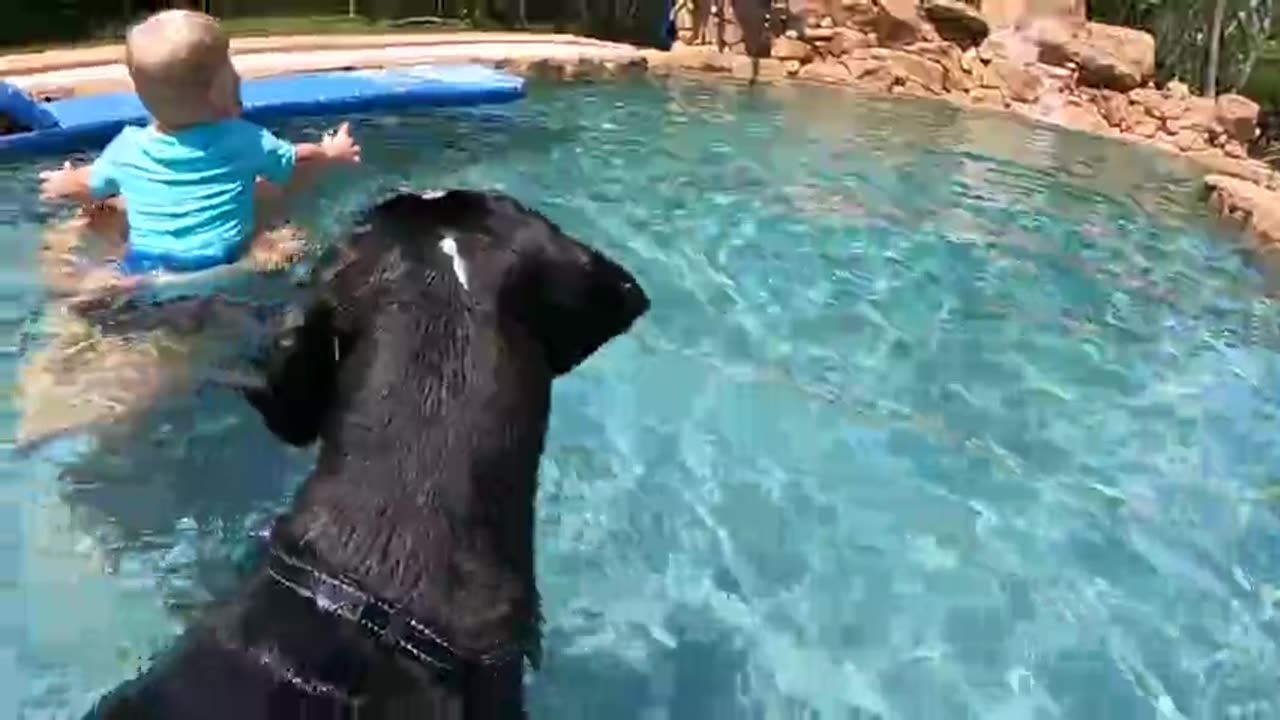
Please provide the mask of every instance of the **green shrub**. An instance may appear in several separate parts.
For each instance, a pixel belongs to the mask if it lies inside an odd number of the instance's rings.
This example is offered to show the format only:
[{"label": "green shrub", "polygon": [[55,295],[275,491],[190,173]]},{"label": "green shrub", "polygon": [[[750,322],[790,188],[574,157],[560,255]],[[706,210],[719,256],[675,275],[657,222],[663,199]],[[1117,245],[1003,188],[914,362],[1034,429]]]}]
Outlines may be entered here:
[{"label": "green shrub", "polygon": [[1280,109],[1280,57],[1270,56],[1265,56],[1258,59],[1241,91],[1245,95],[1256,101],[1265,109]]}]

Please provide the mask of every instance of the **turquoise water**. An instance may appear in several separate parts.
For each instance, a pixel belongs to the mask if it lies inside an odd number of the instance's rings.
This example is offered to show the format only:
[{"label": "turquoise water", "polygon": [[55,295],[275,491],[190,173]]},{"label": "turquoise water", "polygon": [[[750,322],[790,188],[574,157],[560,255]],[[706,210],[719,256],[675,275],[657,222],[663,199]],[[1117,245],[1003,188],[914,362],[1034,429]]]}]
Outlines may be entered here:
[{"label": "turquoise water", "polygon": [[[1277,306],[1261,296],[1262,282],[1201,211],[1193,169],[1171,158],[1127,146],[926,102],[871,100],[815,87],[761,90],[683,82],[540,89],[523,105],[499,110],[359,120],[367,168],[328,184],[304,213],[317,237],[331,236],[351,212],[394,185],[502,187],[634,268],[655,301],[646,320],[558,386],[538,509],[540,579],[546,614],[546,667],[529,681],[536,718],[824,718],[937,719],[1260,718],[1280,716],[1276,539],[1279,493]],[[234,587],[238,561],[303,472],[310,454],[279,449],[233,396],[213,391],[155,412],[133,438],[0,462],[0,717],[69,717],[137,667],[211,597]],[[40,321],[33,175],[53,159],[0,172],[1,322],[8,383]],[[300,138],[321,126],[302,122],[283,131]]]}]

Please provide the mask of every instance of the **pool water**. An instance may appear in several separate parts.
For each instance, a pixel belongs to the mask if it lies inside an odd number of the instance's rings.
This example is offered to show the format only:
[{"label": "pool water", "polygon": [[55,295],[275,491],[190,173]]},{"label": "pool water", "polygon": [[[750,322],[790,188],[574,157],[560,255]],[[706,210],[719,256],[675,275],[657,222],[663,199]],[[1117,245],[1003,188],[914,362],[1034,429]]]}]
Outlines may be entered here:
[{"label": "pool water", "polygon": [[[317,238],[334,237],[351,213],[397,185],[500,187],[633,268],[654,300],[650,315],[558,386],[538,504],[540,581],[546,613],[546,666],[529,680],[535,718],[732,718],[1021,719],[1262,718],[1280,715],[1277,534],[1280,487],[1278,311],[1257,275],[1202,211],[1194,168],[1156,152],[930,102],[877,100],[820,88],[753,89],[686,80],[536,89],[525,103],[503,108],[357,120],[367,166],[328,183],[301,213]],[[155,412],[135,438],[0,459],[0,717],[70,717],[140,666],[209,600],[233,587],[256,537],[308,467],[310,453],[279,448],[232,394],[213,391]],[[40,289],[33,273],[37,228],[49,213],[33,202],[35,175],[56,157],[0,171],[1,334],[9,384],[40,323]],[[312,137],[323,126],[306,121],[280,128],[292,138]]]}]

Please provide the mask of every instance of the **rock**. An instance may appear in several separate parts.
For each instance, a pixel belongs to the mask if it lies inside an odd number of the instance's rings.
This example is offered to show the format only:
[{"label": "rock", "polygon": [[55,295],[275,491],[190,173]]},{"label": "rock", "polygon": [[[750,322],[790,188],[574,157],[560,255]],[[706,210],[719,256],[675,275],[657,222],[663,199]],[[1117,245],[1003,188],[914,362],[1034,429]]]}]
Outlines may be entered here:
[{"label": "rock", "polygon": [[1227,94],[1217,97],[1217,120],[1231,138],[1243,143],[1252,142],[1256,132],[1256,125],[1259,109],[1258,104],[1242,96],[1234,94]]},{"label": "rock", "polygon": [[897,82],[897,77],[894,71],[883,61],[871,58],[849,59],[845,64],[850,74],[850,82],[857,87],[866,90],[879,93],[888,93]]},{"label": "rock", "polygon": [[896,47],[913,43],[925,37],[924,26],[917,12],[916,0],[878,0],[882,11],[874,18],[874,27],[879,43],[887,47]]},{"label": "rock", "polygon": [[872,57],[884,61],[889,67],[894,76],[901,81],[914,80],[931,92],[941,95],[945,90],[945,72],[941,65],[920,56],[899,50],[877,49],[872,51]]},{"label": "rock", "polygon": [[970,48],[961,53],[960,62],[961,67],[969,74],[976,75],[979,68],[982,64],[977,48]]},{"label": "rock", "polygon": [[975,47],[980,44],[988,37],[990,30],[988,23],[979,10],[959,0],[933,0],[923,7],[925,16],[934,26],[942,38],[963,48]]},{"label": "rock", "polygon": [[904,23],[913,24],[919,24],[919,16],[917,10],[918,5],[917,0],[877,0],[877,3],[884,13]]},{"label": "rock", "polygon": [[912,97],[927,98],[933,98],[937,94],[932,92],[916,81],[908,78],[904,82],[891,86],[890,92],[894,94]]},{"label": "rock", "polygon": [[684,46],[682,47],[673,47],[669,54],[673,65],[684,68],[697,70],[727,72],[731,69],[734,55],[719,52],[716,48],[708,46]]},{"label": "rock", "polygon": [[788,29],[784,32],[783,37],[794,40],[799,39],[799,32],[795,29]]},{"label": "rock", "polygon": [[810,28],[805,31],[804,37],[806,41],[815,42],[827,42],[833,39],[836,35],[836,30],[832,28]]},{"label": "rock", "polygon": [[1044,91],[1044,80],[1025,66],[1020,66],[1004,60],[996,60],[986,67],[981,85],[1000,90],[1003,95],[1016,102],[1032,103],[1036,101]]},{"label": "rock", "polygon": [[1186,100],[1192,97],[1190,89],[1186,84],[1174,79],[1168,83],[1165,88],[1166,94],[1173,98],[1181,100]]},{"label": "rock", "polygon": [[962,55],[956,45],[948,42],[918,43],[907,48],[908,51],[925,57],[939,64],[944,70],[944,82],[948,91],[966,92],[976,85],[973,76],[964,70],[962,63]]},{"label": "rock", "polygon": [[1106,133],[1109,129],[1109,124],[1099,113],[1095,105],[1078,100],[1071,99],[1060,107],[1056,114],[1058,120],[1064,126],[1092,133]]},{"label": "rock", "polygon": [[604,62],[604,67],[609,75],[616,78],[625,78],[638,77],[646,74],[649,68],[649,63],[645,56],[636,57],[620,60],[608,60]]},{"label": "rock", "polygon": [[1131,134],[1144,138],[1153,138],[1161,129],[1160,123],[1154,118],[1144,113],[1133,113],[1131,112],[1125,126],[1125,130]]},{"label": "rock", "polygon": [[1130,100],[1143,107],[1146,112],[1153,117],[1160,120],[1166,120],[1181,117],[1186,109],[1186,99],[1176,98],[1151,88],[1139,88],[1128,93]]},{"label": "rock", "polygon": [[776,80],[782,79],[786,74],[785,69],[781,60],[766,58],[754,58],[744,55],[734,55],[730,71],[733,77],[754,82]]},{"label": "rock", "polygon": [[851,77],[849,69],[842,62],[827,60],[820,60],[803,66],[797,73],[798,78],[812,81],[830,83],[846,83],[850,81]]},{"label": "rock", "polygon": [[1222,145],[1223,152],[1230,158],[1239,159],[1243,159],[1247,157],[1247,150],[1243,144],[1233,139],[1230,139]]},{"label": "rock", "polygon": [[1155,69],[1155,40],[1150,34],[1140,30],[1097,23],[1086,23],[1073,33],[1059,31],[1066,24],[1059,22],[1039,26],[1040,61],[1061,66],[1073,63],[1078,66],[1081,84],[1127,92],[1140,87],[1153,77]]},{"label": "rock", "polygon": [[1186,155],[1212,173],[1241,178],[1258,185],[1272,189],[1280,189],[1280,175],[1270,169],[1265,163],[1255,160],[1241,160],[1229,158],[1217,150],[1191,151]]},{"label": "rock", "polygon": [[980,58],[985,62],[990,62],[996,59],[1007,59],[1019,64],[1028,64],[1036,61],[1040,53],[1040,48],[1036,41],[1034,36],[1027,33],[1020,33],[1012,29],[1006,29],[990,35],[978,48]]},{"label": "rock", "polygon": [[797,60],[785,60],[783,63],[784,70],[788,76],[795,76],[803,66],[803,63]]},{"label": "rock", "polygon": [[813,48],[809,43],[796,39],[784,37],[774,38],[771,50],[771,57],[782,60],[806,60],[813,56]]},{"label": "rock", "polygon": [[979,107],[996,108],[1003,109],[1005,106],[1005,101],[1002,93],[999,89],[980,87],[969,91],[968,96],[973,105]]},{"label": "rock", "polygon": [[861,0],[843,6],[845,27],[867,30],[874,29],[877,17],[882,13],[872,0]]},{"label": "rock", "polygon": [[1124,94],[1104,89],[1095,96],[1095,103],[1098,107],[1101,117],[1112,127],[1120,128],[1124,126],[1129,107],[1129,99]]},{"label": "rock", "polygon": [[822,17],[819,23],[819,27],[824,28],[833,28],[836,26],[834,20],[831,16],[827,15]]},{"label": "rock", "polygon": [[1186,111],[1180,121],[1188,127],[1207,132],[1219,126],[1217,120],[1217,104],[1214,99],[1194,96],[1187,99]]},{"label": "rock", "polygon": [[837,28],[834,36],[829,42],[826,49],[828,54],[835,56],[851,54],[854,50],[871,47],[872,43],[871,38],[861,31],[847,28]]},{"label": "rock", "polygon": [[1214,174],[1209,174],[1203,180],[1211,208],[1221,217],[1244,232],[1255,247],[1273,245],[1280,241],[1280,194],[1240,178]]},{"label": "rock", "polygon": [[1208,145],[1205,139],[1204,134],[1190,129],[1179,131],[1174,137],[1173,143],[1178,150],[1182,152],[1189,152],[1208,149]]}]

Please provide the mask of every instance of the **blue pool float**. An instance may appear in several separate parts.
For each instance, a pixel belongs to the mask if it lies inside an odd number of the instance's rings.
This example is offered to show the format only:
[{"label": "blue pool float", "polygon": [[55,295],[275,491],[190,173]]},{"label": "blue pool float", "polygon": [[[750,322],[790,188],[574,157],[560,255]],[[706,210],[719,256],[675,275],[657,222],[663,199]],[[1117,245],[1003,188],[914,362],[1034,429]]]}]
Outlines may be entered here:
[{"label": "blue pool float", "polygon": [[[294,116],[343,114],[427,107],[460,106],[511,102],[525,97],[524,80],[512,74],[477,64],[435,64],[391,69],[327,71],[246,80],[241,84],[245,118],[261,122]],[[30,131],[0,135],[0,155],[66,152],[102,148],[124,125],[149,123],[149,115],[134,92],[116,92],[42,102],[32,99],[24,90],[0,80],[0,113]]]}]

